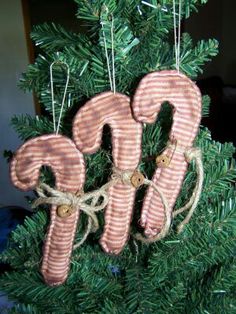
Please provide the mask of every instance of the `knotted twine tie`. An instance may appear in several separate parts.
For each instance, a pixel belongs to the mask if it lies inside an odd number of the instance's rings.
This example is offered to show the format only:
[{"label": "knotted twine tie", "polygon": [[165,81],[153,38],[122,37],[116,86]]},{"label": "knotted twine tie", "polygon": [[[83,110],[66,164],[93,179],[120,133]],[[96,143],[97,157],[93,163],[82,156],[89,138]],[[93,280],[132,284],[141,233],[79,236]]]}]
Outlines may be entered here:
[{"label": "knotted twine tie", "polygon": [[200,198],[202,190],[203,184],[204,174],[203,167],[201,150],[197,148],[191,147],[193,148],[188,148],[173,144],[174,143],[168,143],[167,147],[173,148],[173,149],[184,153],[187,162],[195,161],[196,165],[197,178],[195,187],[189,201],[181,208],[176,210],[172,213],[168,210],[168,206],[165,206],[163,200],[162,200],[165,210],[165,221],[164,225],[161,230],[156,236],[147,238],[142,235],[143,234],[138,233],[134,235],[134,237],[144,243],[153,243],[158,241],[166,236],[169,231],[170,226],[172,217],[174,218],[178,215],[187,210],[190,210],[185,218],[177,227],[177,233],[181,233],[184,227],[190,220],[196,208]]},{"label": "knotted twine tie", "polygon": [[[83,237],[80,242],[74,245],[74,249],[80,247],[85,241],[90,233],[98,231],[99,225],[96,213],[102,211],[107,205],[109,200],[108,189],[117,183],[121,182],[128,185],[132,186],[131,179],[134,173],[133,171],[124,171],[114,167],[112,176],[110,181],[97,190],[79,195],[74,194],[69,192],[63,192],[50,187],[46,184],[42,183],[36,188],[39,198],[35,200],[32,206],[34,208],[42,204],[47,204],[59,206],[60,205],[66,205],[70,206],[75,209],[79,209],[83,212],[88,215],[88,222],[86,230]],[[161,190],[151,181],[147,179],[144,179],[143,184],[152,186],[160,195],[166,212],[168,208],[168,204],[166,199]],[[171,219],[166,219],[168,227],[170,225]],[[163,229],[165,229],[167,234],[168,229],[167,227]],[[96,204],[101,200],[99,205]],[[87,203],[90,201],[90,204]]]},{"label": "knotted twine tie", "polygon": [[[74,249],[82,245],[88,237],[89,233],[97,231],[99,227],[99,223],[97,218],[96,213],[102,210],[107,206],[109,199],[108,195],[107,190],[112,184],[115,184],[115,179],[113,179],[99,189],[94,191],[78,195],[68,192],[63,192],[50,187],[46,184],[42,183],[36,188],[39,198],[35,200],[32,206],[34,208],[42,204],[47,204],[59,206],[62,205],[66,205],[71,206],[74,210],[79,209],[83,212],[88,215],[88,222],[86,230],[83,237],[80,242],[75,245]],[[98,200],[101,200],[99,206],[98,204]],[[90,201],[90,204],[87,203]]]},{"label": "knotted twine tie", "polygon": [[[58,206],[61,205],[68,205],[75,209],[79,209],[88,215],[88,221],[87,228],[81,241],[74,245],[74,249],[80,247],[86,240],[89,234],[89,233],[98,231],[99,225],[96,213],[102,211],[107,205],[109,201],[108,188],[119,182],[132,186],[131,179],[134,173],[133,171],[123,170],[113,167],[113,173],[110,181],[97,190],[78,195],[68,192],[63,192],[52,188],[45,183],[41,183],[36,190],[39,196],[39,198],[34,202],[32,207],[34,208],[42,204],[49,204]],[[152,243],[158,241],[166,236],[169,231],[172,217],[175,217],[179,214],[189,209],[189,211],[185,219],[177,226],[178,233],[182,231],[184,227],[189,221],[199,201],[202,189],[203,181],[203,167],[200,149],[191,148],[184,151],[187,162],[196,161],[197,181],[193,193],[188,203],[184,206],[171,214],[167,200],[159,187],[150,180],[145,177],[142,185],[147,185],[152,187],[160,195],[164,208],[165,218],[165,222],[161,231],[155,237],[145,238],[140,232],[132,236],[144,243]],[[179,147],[175,147],[175,149],[182,149]],[[97,204],[100,199],[100,204]]]}]

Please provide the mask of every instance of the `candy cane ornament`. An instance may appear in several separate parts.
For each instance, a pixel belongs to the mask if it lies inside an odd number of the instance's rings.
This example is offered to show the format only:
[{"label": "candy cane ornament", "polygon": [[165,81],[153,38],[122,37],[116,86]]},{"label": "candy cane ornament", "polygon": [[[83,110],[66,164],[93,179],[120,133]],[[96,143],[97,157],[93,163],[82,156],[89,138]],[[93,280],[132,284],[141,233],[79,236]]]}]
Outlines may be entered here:
[{"label": "candy cane ornament", "polygon": [[140,223],[144,230],[146,236],[153,237],[161,231],[165,222],[166,216],[170,217],[176,200],[181,188],[188,164],[185,157],[185,153],[187,149],[192,147],[195,138],[197,134],[201,118],[201,95],[199,89],[189,78],[175,70],[154,72],[145,76],[141,81],[136,91],[132,105],[134,114],[137,121],[145,123],[154,123],[163,103],[167,101],[173,106],[173,123],[169,137],[170,143],[163,152],[157,159],[158,167],[153,176],[152,181],[160,188],[167,199],[169,206],[169,210],[165,214],[163,205],[159,195],[152,187],[148,188],[143,204]]},{"label": "candy cane ornament", "polygon": [[[117,93],[105,92],[89,100],[78,112],[75,117],[73,125],[73,139],[80,151],[86,154],[91,154],[96,152],[101,145],[103,127],[107,124],[111,127],[112,139],[112,153],[114,166],[122,171],[134,171],[137,167],[139,163],[141,154],[141,146],[142,128],[141,123],[136,122],[132,116],[130,105],[130,100],[127,96]],[[104,231],[100,241],[101,245],[106,252],[117,254],[122,250],[128,238],[130,225],[135,197],[135,187],[120,182],[109,188],[109,201],[106,210]]]},{"label": "candy cane ornament", "polygon": [[[75,193],[82,189],[85,178],[85,167],[83,155],[78,150],[71,140],[61,135],[51,134],[37,137],[28,141],[19,148],[12,161],[10,169],[11,177],[13,184],[20,189],[24,191],[30,190],[36,188],[39,182],[40,170],[42,166],[49,166],[52,170],[55,176],[56,182],[56,188],[61,191]],[[79,217],[79,208],[72,210],[66,206],[58,206],[53,205],[50,212],[51,216],[51,221],[48,230],[44,246],[43,256],[43,260],[41,268],[42,273],[47,284],[52,285],[57,285],[61,284],[66,280],[69,268],[70,260],[76,228]]]}]

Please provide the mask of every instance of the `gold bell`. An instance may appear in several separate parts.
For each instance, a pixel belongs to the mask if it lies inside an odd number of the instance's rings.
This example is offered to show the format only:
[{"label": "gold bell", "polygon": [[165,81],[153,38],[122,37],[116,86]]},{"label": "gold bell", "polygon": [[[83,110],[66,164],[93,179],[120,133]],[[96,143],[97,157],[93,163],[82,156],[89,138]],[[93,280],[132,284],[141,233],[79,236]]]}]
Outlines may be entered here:
[{"label": "gold bell", "polygon": [[62,218],[66,218],[70,216],[71,216],[74,211],[72,207],[68,205],[60,205],[57,209],[57,215]]},{"label": "gold bell", "polygon": [[131,178],[131,183],[135,188],[139,188],[142,184],[143,186],[144,178],[144,177],[142,173],[137,171],[134,171],[134,172]]},{"label": "gold bell", "polygon": [[165,168],[169,166],[170,162],[170,158],[167,156],[163,154],[156,157],[156,162],[157,166],[161,168]]}]

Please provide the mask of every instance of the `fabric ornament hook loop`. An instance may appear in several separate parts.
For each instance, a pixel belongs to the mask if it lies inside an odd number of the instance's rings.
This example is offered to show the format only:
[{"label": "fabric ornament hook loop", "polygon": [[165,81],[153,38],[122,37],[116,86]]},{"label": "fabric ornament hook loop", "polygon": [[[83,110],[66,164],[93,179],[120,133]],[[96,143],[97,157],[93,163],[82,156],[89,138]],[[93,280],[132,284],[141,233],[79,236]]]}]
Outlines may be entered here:
[{"label": "fabric ornament hook loop", "polygon": [[[115,62],[114,43],[114,22],[113,15],[111,15],[111,26],[110,30],[111,40],[111,51],[112,67],[110,64],[109,54],[108,53],[107,41],[105,32],[104,27],[105,23],[103,22],[101,22],[103,37],[105,53],[106,60],[108,73],[110,86],[111,92],[112,90],[114,94],[116,93],[116,89],[115,72]],[[106,10],[108,13],[108,9],[106,6]]]},{"label": "fabric ornament hook loop", "polygon": [[181,24],[182,6],[182,0],[179,0],[179,4],[178,19],[178,35],[177,32],[176,8],[176,4],[175,0],[173,0],[173,13],[174,31],[174,36],[175,54],[176,68],[179,73],[180,67],[180,49],[181,31]]},{"label": "fabric ornament hook loop", "polygon": [[113,16],[112,14],[111,27],[111,40],[112,56],[112,70],[113,86],[113,91],[114,95],[116,93],[116,89],[115,74],[115,64],[114,47],[114,21]]},{"label": "fabric ornament hook loop", "polygon": [[[70,77],[70,71],[69,66],[66,62],[58,60],[53,62],[52,62],[50,66],[50,79],[51,93],[52,105],[53,123],[54,132],[56,135],[58,134],[61,120],[65,102],[66,96],[67,91]],[[57,64],[64,65],[67,69],[67,75],[66,82],[63,94],[62,102],[61,103],[61,107],[58,120],[57,126],[56,126],[55,107],[54,89],[53,72],[53,66]]]},{"label": "fabric ornament hook loop", "polygon": [[104,29],[104,22],[101,22],[103,37],[105,52],[107,67],[109,79],[110,87],[111,91],[113,91],[113,86],[111,72],[109,58],[108,52],[107,45],[106,37]]}]

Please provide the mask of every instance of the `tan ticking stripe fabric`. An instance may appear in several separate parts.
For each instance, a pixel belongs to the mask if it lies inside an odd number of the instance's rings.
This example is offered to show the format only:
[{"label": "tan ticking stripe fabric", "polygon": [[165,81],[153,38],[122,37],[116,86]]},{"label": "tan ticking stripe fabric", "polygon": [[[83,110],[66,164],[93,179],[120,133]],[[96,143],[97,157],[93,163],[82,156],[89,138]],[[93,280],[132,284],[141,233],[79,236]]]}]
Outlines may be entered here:
[{"label": "tan ticking stripe fabric", "polygon": [[[133,171],[138,166],[141,153],[141,146],[142,128],[141,123],[136,122],[132,117],[130,105],[130,99],[126,96],[118,93],[106,92],[92,98],[80,109],[75,117],[73,125],[73,138],[80,151],[87,154],[95,153],[101,145],[103,128],[106,123],[110,126],[112,135],[112,150],[113,162],[116,167],[122,170],[128,170]],[[105,223],[103,235],[100,241],[101,245],[106,252],[117,254],[121,251],[128,238],[130,225],[134,203],[135,195],[135,188],[122,183],[118,183],[109,188],[109,202],[105,214]]]},{"label": "tan ticking stripe fabric", "polygon": [[[136,91],[132,105],[135,118],[140,122],[147,123],[154,123],[164,101],[168,101],[173,107],[173,123],[169,137],[172,142],[177,141],[178,145],[188,148],[192,146],[197,133],[201,118],[201,95],[199,90],[195,84],[187,77],[183,74],[173,70],[169,71],[154,72],[147,75],[142,79]],[[152,181],[162,190],[168,201],[169,207],[169,211],[172,211],[178,195],[180,191],[187,168],[187,163],[185,159],[183,151],[175,149],[174,145],[165,149],[163,154],[171,158],[171,164],[166,168],[157,168],[153,176]],[[141,217],[141,224],[144,229],[146,236],[154,236],[159,232],[163,225],[165,217],[163,205],[157,192],[154,191],[152,187],[149,187],[144,200]]]},{"label": "tan ticking stripe fabric", "polygon": [[[33,189],[38,185],[40,173],[40,168],[44,165],[50,167],[55,175],[56,183],[56,188],[61,191],[71,192],[74,193],[82,189],[85,178],[85,167],[83,155],[78,150],[72,141],[64,136],[52,134],[38,137],[28,141],[24,145],[19,148],[14,157],[10,168],[11,178],[14,185],[23,191]],[[52,285],[57,285],[61,284],[66,280],[69,268],[71,253],[79,215],[78,209],[69,217],[65,218],[58,217],[56,213],[57,206],[52,206],[51,211],[51,221],[48,230],[44,246],[43,259],[41,270],[47,284]]]}]

